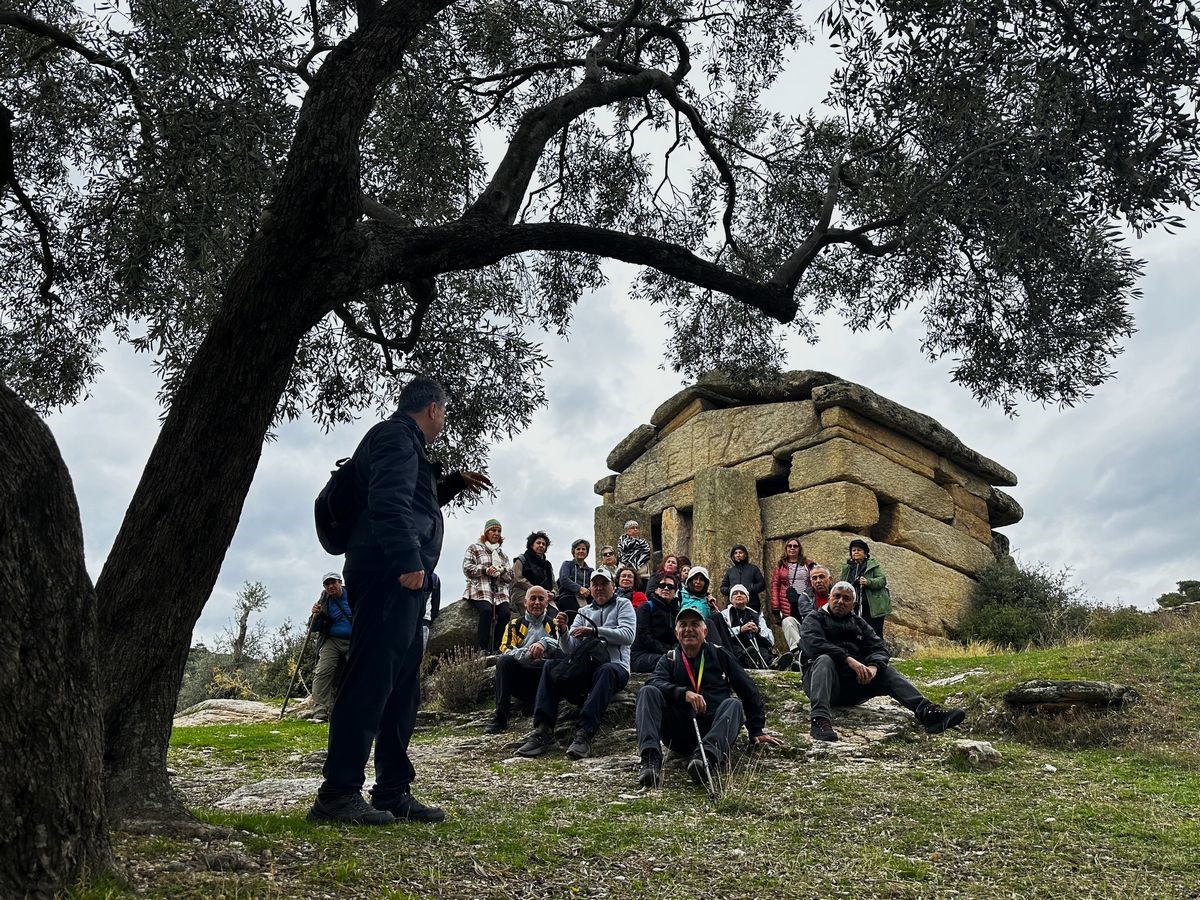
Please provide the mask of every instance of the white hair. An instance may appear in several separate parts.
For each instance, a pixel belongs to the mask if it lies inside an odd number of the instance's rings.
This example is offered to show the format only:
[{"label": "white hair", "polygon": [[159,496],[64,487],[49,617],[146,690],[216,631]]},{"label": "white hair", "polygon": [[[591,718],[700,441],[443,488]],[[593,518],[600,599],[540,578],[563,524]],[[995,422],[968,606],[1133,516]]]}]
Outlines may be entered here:
[{"label": "white hair", "polygon": [[830,597],[835,592],[842,590],[848,591],[851,595],[856,597],[857,595],[855,588],[850,582],[844,581],[839,581],[830,588]]}]

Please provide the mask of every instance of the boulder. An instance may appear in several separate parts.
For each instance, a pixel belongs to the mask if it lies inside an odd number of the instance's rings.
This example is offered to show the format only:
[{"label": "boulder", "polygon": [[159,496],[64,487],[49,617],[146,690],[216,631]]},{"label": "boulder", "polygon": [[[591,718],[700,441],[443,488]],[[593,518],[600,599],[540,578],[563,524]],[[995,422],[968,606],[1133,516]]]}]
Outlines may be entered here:
[{"label": "boulder", "polygon": [[867,531],[879,520],[879,508],[874,494],[867,488],[848,482],[835,482],[797,491],[765,497],[761,501],[763,532],[767,538],[783,538],[819,530],[836,530]]},{"label": "boulder", "polygon": [[[657,434],[657,429],[653,425],[643,424],[638,426],[620,442],[613,449],[607,456],[606,463],[609,468],[616,472],[621,472],[640,456]],[[607,492],[597,490],[597,494]]]},{"label": "boulder", "polygon": [[1028,711],[1051,712],[1064,711],[1072,708],[1111,709],[1123,707],[1138,700],[1140,695],[1128,686],[1107,682],[1084,680],[1034,680],[1016,684],[1004,696],[1005,704]]},{"label": "boulder", "polygon": [[639,501],[691,479],[701,470],[713,467],[729,467],[763,456],[769,456],[776,447],[819,429],[815,408],[808,400],[709,410],[698,413],[677,429],[652,445],[617,477],[616,503],[623,504]]},{"label": "boulder", "polygon": [[883,507],[878,529],[874,532],[878,539],[889,544],[915,551],[931,560],[970,575],[976,575],[995,560],[990,547],[976,540],[963,531],[925,515],[902,504]]},{"label": "boulder", "polygon": [[443,655],[458,647],[464,647],[474,650],[478,645],[478,613],[467,600],[460,598],[449,603],[443,604],[431,628],[426,653],[431,656]]},{"label": "boulder", "polygon": [[662,550],[663,554],[690,555],[691,541],[691,517],[674,507],[668,507],[662,512],[661,529],[661,536]]},{"label": "boulder", "polygon": [[789,489],[796,491],[830,482],[850,481],[871,489],[880,499],[890,503],[902,503],[946,522],[954,517],[954,504],[950,495],[944,488],[871,450],[847,440],[838,438],[798,452],[792,456]]},{"label": "boulder", "polygon": [[257,723],[278,721],[280,717],[280,708],[282,704],[268,704],[257,701],[232,699],[209,699],[196,704],[184,710],[174,718],[173,725],[178,727]]},{"label": "boulder", "polygon": [[966,446],[951,432],[930,416],[917,412],[859,385],[842,380],[813,388],[812,397],[819,411],[836,406],[847,408],[937,451],[952,462],[978,475],[990,484],[1008,486],[1016,485],[1017,478],[1010,470]]},{"label": "boulder", "polygon": [[1019,522],[1023,517],[1023,509],[1015,499],[1003,491],[993,487],[988,503],[988,521],[993,528],[1002,527]]},{"label": "boulder", "polygon": [[321,777],[287,778],[268,779],[240,787],[230,795],[215,802],[214,806],[218,809],[241,812],[266,813],[277,812],[298,806],[311,804],[323,781]]},{"label": "boulder", "polygon": [[800,536],[806,555],[828,567],[836,581],[847,559],[849,541],[857,537],[866,540],[870,546],[872,557],[878,559],[886,575],[893,602],[893,612],[888,621],[889,629],[894,619],[896,624],[927,635],[943,635],[955,626],[969,603],[976,582],[960,572],[932,561],[914,551],[873,541],[864,535],[841,531],[820,531]]},{"label": "boulder", "polygon": [[594,489],[594,493],[601,496],[615,493],[617,475],[611,474],[598,480],[595,484]]},{"label": "boulder", "polygon": [[695,479],[696,495],[690,556],[694,565],[702,565],[708,569],[714,593],[729,565],[729,549],[740,542],[752,550],[763,546],[761,517],[754,478],[746,473],[724,468],[711,468],[700,472]]},{"label": "boulder", "polygon": [[1010,542],[1009,537],[999,532],[991,531],[991,548],[995,558],[1000,559],[1009,556],[1011,551]]},{"label": "boulder", "polygon": [[962,739],[953,741],[948,754],[949,759],[961,761],[972,768],[986,770],[993,769],[1003,764],[1003,755],[988,742]]}]

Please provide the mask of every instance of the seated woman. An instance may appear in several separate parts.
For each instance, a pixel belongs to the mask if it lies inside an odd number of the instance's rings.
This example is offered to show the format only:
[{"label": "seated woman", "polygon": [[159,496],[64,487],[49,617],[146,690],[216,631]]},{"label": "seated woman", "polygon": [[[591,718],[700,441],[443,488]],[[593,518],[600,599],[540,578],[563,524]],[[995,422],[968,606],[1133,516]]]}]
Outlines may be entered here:
[{"label": "seated woman", "polygon": [[615,596],[630,600],[635,609],[647,601],[646,595],[639,588],[639,577],[634,568],[624,565],[618,569],[616,583]]},{"label": "seated woman", "polygon": [[480,650],[494,652],[499,645],[501,635],[510,618],[509,587],[513,580],[513,572],[509,558],[502,549],[503,541],[501,523],[495,518],[487,520],[479,541],[470,545],[465,552],[462,567],[467,583],[464,596],[475,608],[479,614],[478,643]]},{"label": "seated woman", "polygon": [[549,595],[554,589],[554,576],[552,564],[547,557],[547,551],[550,545],[550,539],[544,531],[535,531],[527,537],[526,550],[512,561],[513,582],[510,588],[510,604],[519,616],[523,611],[524,597],[529,588],[536,585],[545,589]]},{"label": "seated woman", "polygon": [[[736,583],[730,590],[730,604],[721,614],[725,621],[732,639],[726,646],[745,668],[762,669],[770,668],[772,664],[774,638],[763,615],[749,606],[749,592],[745,586]],[[789,657],[787,666],[793,661]]]}]

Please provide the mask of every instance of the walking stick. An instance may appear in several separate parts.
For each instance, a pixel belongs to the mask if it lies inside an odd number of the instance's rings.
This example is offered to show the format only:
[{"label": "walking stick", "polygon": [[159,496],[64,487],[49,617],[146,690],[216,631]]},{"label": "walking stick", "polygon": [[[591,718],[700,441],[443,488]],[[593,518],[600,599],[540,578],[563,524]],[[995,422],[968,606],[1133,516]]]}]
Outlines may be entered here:
[{"label": "walking stick", "polygon": [[691,710],[691,716],[697,741],[697,748],[703,762],[705,772],[708,783],[709,792],[712,797],[718,796],[718,792],[715,785],[707,754],[704,748],[698,722],[698,718],[694,708],[689,707]]},{"label": "walking stick", "polygon": [[296,667],[287,691],[285,695],[282,707],[279,716],[280,720],[284,717],[292,691],[294,690],[301,668],[302,662],[313,632],[312,628],[318,613],[313,613],[307,623],[306,636],[296,663]]},{"label": "walking stick", "polygon": [[[750,652],[750,647],[741,639],[740,630],[735,630],[731,628],[730,632],[740,645],[746,654],[747,658],[753,662],[753,656]],[[751,641],[759,660],[764,670],[769,668],[755,638],[752,636]]]}]

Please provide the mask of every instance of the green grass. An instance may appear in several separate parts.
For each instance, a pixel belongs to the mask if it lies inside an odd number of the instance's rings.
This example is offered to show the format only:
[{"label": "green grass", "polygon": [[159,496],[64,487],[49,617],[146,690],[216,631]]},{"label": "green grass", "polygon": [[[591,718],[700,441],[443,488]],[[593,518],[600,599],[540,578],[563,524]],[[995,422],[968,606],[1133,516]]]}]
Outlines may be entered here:
[{"label": "green grass", "polygon": [[[332,828],[311,825],[300,815],[252,815],[196,810],[202,820],[229,830],[260,869],[241,873],[196,871],[185,864],[197,852],[193,842],[165,837],[119,836],[116,854],[140,874],[135,887],[151,897],[510,897],[514,896],[668,898],[681,896],[760,897],[1115,896],[1194,897],[1200,891],[1200,759],[1194,742],[1200,719],[1200,634],[1195,629],[1141,639],[981,657],[914,660],[900,666],[919,683],[978,668],[985,672],[928,693],[935,699],[969,707],[969,736],[992,741],[1006,758],[1003,767],[986,773],[950,763],[947,750],[955,736],[909,738],[871,746],[861,757],[806,756],[805,727],[798,712],[780,717],[799,696],[799,676],[782,675],[763,682],[771,727],[794,744],[788,751],[743,757],[715,802],[692,784],[682,769],[669,766],[663,791],[638,792],[632,752],[620,747],[627,766],[594,770],[558,756],[513,764],[510,744],[477,743],[478,731],[442,723],[419,729],[414,743],[425,753],[438,749],[436,765],[420,761],[420,798],[446,807],[449,818],[440,827]],[[326,727],[290,721],[279,725],[177,729],[172,742],[172,764],[191,759],[194,769],[239,766],[247,778],[292,775],[296,756],[325,746]],[[1143,702],[1106,720],[1067,722],[1053,740],[998,713],[1004,692],[1018,681],[1047,677],[1096,678],[1126,682],[1143,694]],[[70,895],[88,900],[128,895],[118,886],[104,882]]]}]

